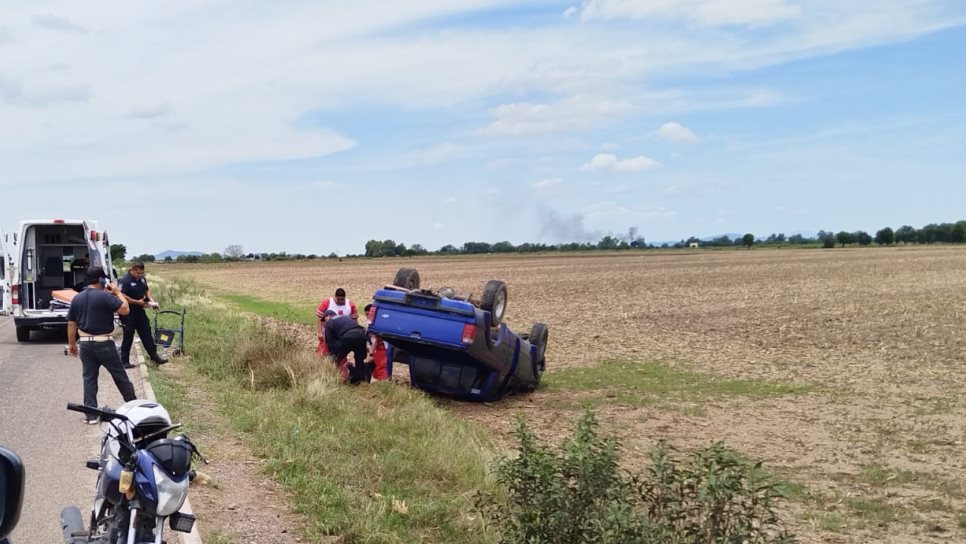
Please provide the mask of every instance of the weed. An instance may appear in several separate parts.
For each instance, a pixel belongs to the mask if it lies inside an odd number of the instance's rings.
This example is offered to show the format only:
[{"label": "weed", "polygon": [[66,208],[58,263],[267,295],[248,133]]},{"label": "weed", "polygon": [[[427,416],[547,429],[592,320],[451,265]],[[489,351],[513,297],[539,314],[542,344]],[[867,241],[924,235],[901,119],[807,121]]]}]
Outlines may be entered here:
[{"label": "weed", "polygon": [[636,477],[619,470],[616,440],[598,435],[596,418],[589,412],[580,420],[572,437],[557,452],[542,444],[521,419],[515,432],[520,445],[516,458],[501,460],[496,469],[497,481],[505,487],[505,494],[481,494],[479,504],[491,523],[500,530],[502,544],[529,543],[649,542],[675,544],[736,542],[763,543],[793,542],[795,538],[782,529],[774,507],[781,496],[776,484],[766,476],[760,464],[749,463],[720,443],[683,457],[663,442],[651,453],[651,465],[647,472]]}]

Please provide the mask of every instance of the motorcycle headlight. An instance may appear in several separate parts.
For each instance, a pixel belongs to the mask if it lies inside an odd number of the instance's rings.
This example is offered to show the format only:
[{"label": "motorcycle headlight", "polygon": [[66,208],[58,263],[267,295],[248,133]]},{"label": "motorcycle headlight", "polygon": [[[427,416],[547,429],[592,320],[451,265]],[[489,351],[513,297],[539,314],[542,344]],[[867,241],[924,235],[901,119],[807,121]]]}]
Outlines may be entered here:
[{"label": "motorcycle headlight", "polygon": [[184,477],[182,482],[176,481],[168,477],[166,473],[157,466],[153,465],[153,472],[158,491],[158,504],[156,513],[160,516],[168,516],[178,511],[181,507],[186,499],[189,487],[189,478]]}]

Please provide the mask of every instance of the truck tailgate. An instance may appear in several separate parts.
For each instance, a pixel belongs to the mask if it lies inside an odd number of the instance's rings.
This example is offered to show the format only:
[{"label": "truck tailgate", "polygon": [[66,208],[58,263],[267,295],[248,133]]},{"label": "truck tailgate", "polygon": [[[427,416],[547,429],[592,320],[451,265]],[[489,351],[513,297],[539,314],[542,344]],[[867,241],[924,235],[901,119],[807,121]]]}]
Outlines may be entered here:
[{"label": "truck tailgate", "polygon": [[375,298],[375,314],[368,330],[389,341],[400,340],[462,350],[466,347],[463,342],[464,327],[475,324],[475,312],[471,305],[437,297],[429,295],[388,291],[377,291]]}]

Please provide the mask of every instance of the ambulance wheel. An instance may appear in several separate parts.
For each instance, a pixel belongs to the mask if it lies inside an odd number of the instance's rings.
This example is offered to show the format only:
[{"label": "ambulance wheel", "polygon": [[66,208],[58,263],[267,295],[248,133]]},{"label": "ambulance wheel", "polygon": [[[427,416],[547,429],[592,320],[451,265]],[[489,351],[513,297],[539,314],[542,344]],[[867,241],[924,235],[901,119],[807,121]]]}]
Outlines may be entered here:
[{"label": "ambulance wheel", "polygon": [[18,342],[28,342],[30,338],[30,329],[25,326],[17,326],[16,329],[16,337]]}]

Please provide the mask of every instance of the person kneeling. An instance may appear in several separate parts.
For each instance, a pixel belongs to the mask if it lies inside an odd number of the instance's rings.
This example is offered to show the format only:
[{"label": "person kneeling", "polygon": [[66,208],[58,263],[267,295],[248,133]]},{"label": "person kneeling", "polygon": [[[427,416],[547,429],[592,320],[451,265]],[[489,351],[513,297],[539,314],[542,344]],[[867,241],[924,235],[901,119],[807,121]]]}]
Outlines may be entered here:
[{"label": "person kneeling", "polygon": [[[332,311],[325,311],[324,316],[324,334],[329,353],[336,365],[338,365],[344,381],[354,384],[370,381],[373,365],[366,362],[367,350],[367,335],[365,329],[361,326],[350,316],[338,316]],[[351,352],[353,360],[349,361],[348,356]],[[345,362],[339,365],[344,358]]]}]

